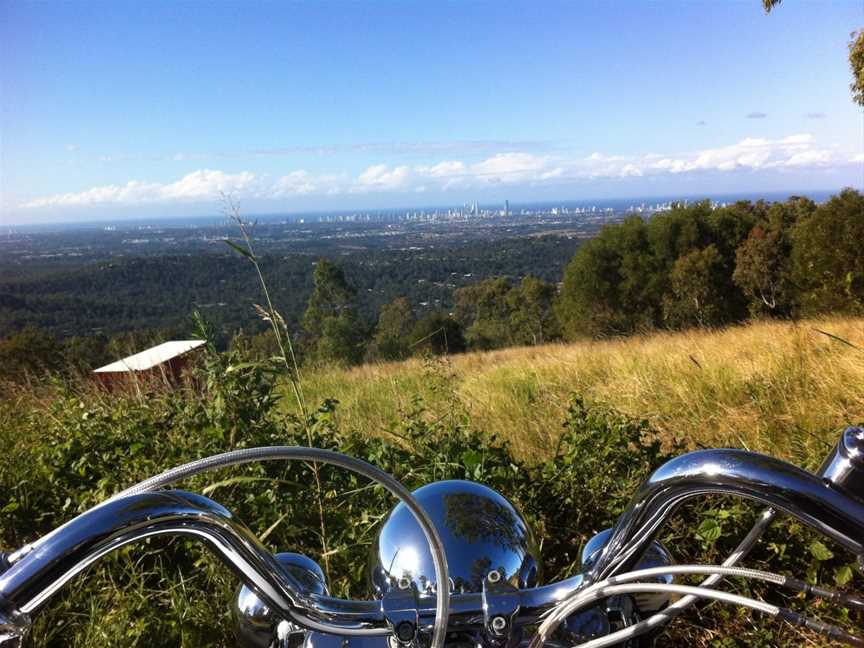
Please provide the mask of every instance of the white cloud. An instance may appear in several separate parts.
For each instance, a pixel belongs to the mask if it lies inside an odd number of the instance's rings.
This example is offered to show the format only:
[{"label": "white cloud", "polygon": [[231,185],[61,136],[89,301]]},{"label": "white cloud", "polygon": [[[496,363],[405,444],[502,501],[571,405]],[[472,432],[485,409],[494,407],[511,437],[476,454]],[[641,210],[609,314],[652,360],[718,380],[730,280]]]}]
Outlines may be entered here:
[{"label": "white cloud", "polygon": [[522,182],[535,180],[545,172],[549,170],[551,159],[547,156],[537,156],[527,153],[502,153],[470,166],[470,176],[485,177],[487,181],[498,182]]},{"label": "white cloud", "polygon": [[431,166],[423,166],[417,167],[418,173],[438,178],[445,177],[453,177],[467,175],[467,167],[465,163],[461,161],[444,161]]},{"label": "white cloud", "polygon": [[688,165],[684,160],[676,159],[664,158],[654,162],[649,162],[647,169],[653,171],[666,171],[675,174],[684,172],[688,170]]},{"label": "white cloud", "polygon": [[280,177],[268,187],[266,183],[262,183],[261,192],[261,197],[280,198],[294,196],[316,194],[337,194],[342,192],[350,177],[345,174],[315,175],[305,170],[300,169]]},{"label": "white cloud", "polygon": [[409,167],[404,165],[390,169],[386,164],[378,164],[370,167],[360,174],[356,183],[355,190],[360,191],[391,191],[405,188],[411,175],[411,171]]},{"label": "white cloud", "polygon": [[634,164],[630,164],[626,164],[621,170],[620,175],[622,177],[640,177],[643,175],[643,171],[638,167]]},{"label": "white cloud", "polygon": [[[467,185],[469,179],[468,168],[465,162],[461,161],[445,161],[429,166],[417,166],[414,171],[421,177],[427,177],[435,182],[439,182],[441,190],[445,191]],[[424,192],[426,188],[424,184]]]},{"label": "white cloud", "polygon": [[722,171],[728,171],[740,167],[758,168],[770,159],[771,151],[768,140],[747,138],[738,144],[726,147],[706,150],[700,153],[687,169],[714,169]]},{"label": "white cloud", "polygon": [[797,134],[774,140],[763,138],[746,138],[737,144],[700,151],[692,155],[673,158],[664,158],[658,161],[649,161],[646,155],[647,170],[675,173],[702,171],[716,171],[753,170],[789,167],[823,166],[843,162],[834,152],[817,146],[811,134]]},{"label": "white cloud", "polygon": [[809,144],[814,141],[814,137],[810,134],[801,134],[797,135],[788,136],[778,141],[779,144],[784,145],[805,145]]},{"label": "white cloud", "polygon": [[291,195],[302,195],[314,193],[318,188],[314,178],[306,170],[297,170],[279,178],[274,185],[273,190],[274,197],[281,197]]},{"label": "white cloud", "polygon": [[537,185],[596,180],[701,173],[718,173],[836,167],[864,162],[864,154],[819,146],[811,134],[795,134],[778,139],[746,138],[734,144],[681,154],[616,155],[596,152],[584,157],[520,152],[499,153],[476,161],[445,159],[426,164],[408,165],[375,164],[354,175],[345,172],[316,174],[300,168],[277,177],[260,176],[248,171],[232,174],[219,170],[204,169],[192,172],[173,182],[161,183],[133,180],[123,185],[107,185],[78,192],[35,198],[24,203],[21,207],[32,208],[118,204],[127,205],[166,202],[204,202],[217,200],[220,192],[266,200],[284,199],[297,196],[387,192],[432,192],[499,184]]},{"label": "white cloud", "polygon": [[242,193],[251,188],[256,176],[250,172],[243,172],[232,175],[216,170],[199,170],[184,176],[181,180],[163,187],[159,193],[159,200],[175,200],[182,201],[207,200],[220,193]]},{"label": "white cloud", "polygon": [[127,205],[164,202],[193,202],[205,200],[214,200],[221,193],[244,193],[251,189],[255,180],[255,175],[249,171],[231,175],[222,171],[205,169],[193,172],[174,182],[167,184],[130,181],[124,185],[109,185],[93,188],[82,192],[61,194],[34,199],[22,204],[23,208],[37,208],[67,206],[86,206],[100,204],[123,204]]},{"label": "white cloud", "polygon": [[795,154],[783,162],[783,165],[789,167],[803,167],[824,166],[831,162],[831,153],[823,150],[814,150],[812,151],[803,151]]}]

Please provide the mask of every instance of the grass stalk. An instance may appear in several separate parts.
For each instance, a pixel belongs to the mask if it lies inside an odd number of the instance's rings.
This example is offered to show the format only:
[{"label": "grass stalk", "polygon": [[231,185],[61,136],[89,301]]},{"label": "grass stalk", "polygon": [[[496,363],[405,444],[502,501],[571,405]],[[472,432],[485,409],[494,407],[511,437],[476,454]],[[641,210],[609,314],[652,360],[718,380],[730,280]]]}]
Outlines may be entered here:
[{"label": "grass stalk", "polygon": [[[253,247],[253,238],[250,233],[249,224],[243,219],[239,204],[230,196],[223,193],[222,198],[225,205],[226,214],[238,227],[246,249],[229,241],[229,245],[250,260],[254,267],[266,302],[266,319],[270,325],[280,352],[280,359],[286,370],[295,398],[309,446],[313,445],[312,431],[310,426],[308,410],[303,391],[300,371],[291,337],[284,319],[277,311],[272,301],[269,289]],[[323,500],[323,489],[321,484],[320,469],[317,462],[311,462],[310,466],[314,478],[320,530],[321,546],[325,574],[330,581],[330,563]],[[268,530],[268,534],[274,529],[275,525]]]}]

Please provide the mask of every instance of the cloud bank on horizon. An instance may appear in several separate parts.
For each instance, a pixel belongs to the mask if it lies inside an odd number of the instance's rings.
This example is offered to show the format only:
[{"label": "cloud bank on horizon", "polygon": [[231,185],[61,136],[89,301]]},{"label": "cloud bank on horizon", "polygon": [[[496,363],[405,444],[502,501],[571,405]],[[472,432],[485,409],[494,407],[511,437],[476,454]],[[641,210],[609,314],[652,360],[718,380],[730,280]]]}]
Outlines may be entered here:
[{"label": "cloud bank on horizon", "polygon": [[611,155],[598,152],[583,156],[517,151],[499,152],[478,161],[444,159],[426,164],[374,164],[355,174],[343,170],[330,173],[315,173],[302,169],[291,170],[283,175],[245,171],[232,173],[217,169],[200,169],[187,173],[173,182],[155,182],[133,178],[124,184],[112,184],[26,199],[17,206],[25,210],[113,205],[184,204],[213,201],[223,193],[265,201],[283,201],[292,197],[364,194],[448,192],[452,190],[494,186],[565,186],[569,183],[715,172],[756,171],[781,173],[785,170],[836,169],[859,165],[864,172],[864,154],[819,145],[812,134],[797,134],[775,139],[748,137],[734,144],[682,154]]}]

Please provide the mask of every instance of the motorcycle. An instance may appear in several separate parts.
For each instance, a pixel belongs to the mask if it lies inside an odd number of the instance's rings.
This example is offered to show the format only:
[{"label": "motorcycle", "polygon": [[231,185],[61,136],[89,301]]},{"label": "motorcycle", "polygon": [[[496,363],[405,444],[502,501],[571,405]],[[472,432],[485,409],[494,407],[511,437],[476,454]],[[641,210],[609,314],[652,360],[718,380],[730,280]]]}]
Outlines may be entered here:
[{"label": "motorcycle", "polygon": [[[649,645],[658,630],[700,599],[745,607],[793,623],[852,646],[864,646],[862,635],[801,613],[716,588],[728,576],[761,580],[794,592],[818,596],[850,609],[864,612],[864,598],[780,575],[738,567],[777,515],[787,514],[814,528],[857,556],[859,568],[864,569],[864,428],[848,428],[816,474],[768,456],[732,449],[701,450],[680,456],[659,467],[639,489],[614,527],[595,536],[582,548],[582,573],[555,583],[542,584],[539,555],[529,527],[516,508],[500,494],[480,484],[464,481],[434,482],[411,493],[394,478],[368,463],[332,451],[301,447],[267,447],[237,450],[182,465],[128,488],[30,544],[0,557],[0,647],[22,647],[33,617],[63,585],[105,555],[122,546],[157,535],[183,536],[203,542],[242,581],[232,606],[237,644],[242,648],[549,648]],[[371,600],[348,600],[330,596],[323,570],[308,557],[290,553],[271,554],[231,512],[205,496],[166,487],[193,475],[233,465],[279,459],[333,464],[377,482],[400,500],[380,529],[371,553],[369,576],[374,595]],[[722,565],[677,565],[668,549],[656,539],[661,526],[683,501],[707,494],[735,495],[767,505],[756,524]],[[675,582],[676,576],[705,575],[699,587]]]}]

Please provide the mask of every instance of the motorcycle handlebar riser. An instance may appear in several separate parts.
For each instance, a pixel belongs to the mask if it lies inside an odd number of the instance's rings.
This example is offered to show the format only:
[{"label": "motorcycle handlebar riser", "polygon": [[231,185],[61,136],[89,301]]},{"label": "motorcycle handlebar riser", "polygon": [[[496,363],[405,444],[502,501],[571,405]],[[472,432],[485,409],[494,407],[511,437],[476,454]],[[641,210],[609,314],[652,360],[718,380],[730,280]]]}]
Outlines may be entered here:
[{"label": "motorcycle handlebar riser", "polygon": [[860,501],[864,501],[864,428],[851,427],[846,429],[836,447],[823,464],[818,473],[829,486],[843,493]]},{"label": "motorcycle handlebar riser", "polygon": [[692,452],[673,459],[662,466],[643,484],[618,522],[609,540],[588,571],[587,580],[593,582],[630,569],[653,540],[659,528],[681,503],[696,496],[713,494],[734,495],[764,503],[793,516],[831,538],[858,556],[864,555],[864,501],[852,498],[844,492],[827,486],[824,480],[793,465],[771,457],[739,450],[719,449]]}]

